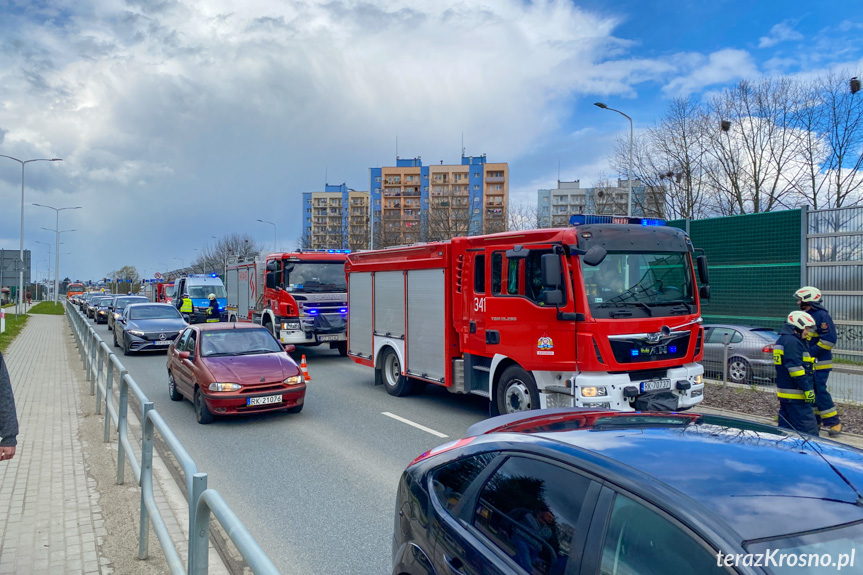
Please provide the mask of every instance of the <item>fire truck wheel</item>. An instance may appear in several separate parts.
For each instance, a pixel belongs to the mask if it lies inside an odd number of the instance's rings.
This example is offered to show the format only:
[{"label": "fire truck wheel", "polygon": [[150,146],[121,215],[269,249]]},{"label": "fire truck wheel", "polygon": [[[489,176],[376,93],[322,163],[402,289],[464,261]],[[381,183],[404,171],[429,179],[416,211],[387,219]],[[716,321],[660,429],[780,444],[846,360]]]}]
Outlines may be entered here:
[{"label": "fire truck wheel", "polygon": [[274,331],[272,322],[268,319],[265,319],[263,325],[267,330],[269,330],[274,337],[277,337],[275,331]]},{"label": "fire truck wheel", "polygon": [[401,367],[399,358],[392,348],[386,347],[381,355],[380,367],[376,369],[380,375],[380,379],[388,393],[394,396],[401,397],[410,394],[412,387],[411,382],[401,374]]},{"label": "fire truck wheel", "polygon": [[497,407],[500,414],[511,413],[540,408],[539,393],[532,375],[519,366],[514,365],[507,368],[503,373],[497,387],[496,394]]}]

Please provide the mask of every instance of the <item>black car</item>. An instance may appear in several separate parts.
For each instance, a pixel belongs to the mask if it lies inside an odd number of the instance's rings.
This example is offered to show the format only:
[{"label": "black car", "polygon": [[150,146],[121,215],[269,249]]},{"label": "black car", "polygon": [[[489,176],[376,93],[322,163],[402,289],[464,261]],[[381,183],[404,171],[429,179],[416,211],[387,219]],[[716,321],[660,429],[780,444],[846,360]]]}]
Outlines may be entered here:
[{"label": "black car", "polygon": [[116,319],[113,332],[113,343],[115,347],[122,347],[124,355],[129,355],[133,352],[159,350],[167,350],[172,341],[189,325],[172,305],[155,303],[136,303],[127,305],[122,315]]},{"label": "black car", "polygon": [[111,305],[113,301],[113,297],[104,297],[98,299],[95,304],[93,317],[96,324],[107,323],[110,312]]},{"label": "black car", "polygon": [[112,300],[110,306],[110,312],[108,316],[107,326],[109,331],[113,329],[116,323],[116,319],[122,314],[126,306],[133,303],[148,303],[149,301],[145,296],[128,296],[116,295]]},{"label": "black car", "polygon": [[[623,575],[705,575],[732,574],[813,575],[832,571],[795,565],[757,567],[752,564],[769,552],[787,556],[817,554],[821,560],[849,566],[848,572],[860,573],[860,562],[851,568],[852,551],[863,543],[863,451],[772,427],[729,418],[696,414],[634,413],[572,408],[509,414],[477,423],[466,432],[469,436],[421,455],[404,471],[398,486],[392,555],[394,575],[462,574]],[[725,561],[728,555],[754,555],[748,560]]]},{"label": "black car", "polygon": [[90,298],[86,306],[86,313],[88,317],[95,320],[96,318],[96,313],[100,304],[101,304],[103,300],[109,301],[113,298],[111,294],[101,294],[98,296]]}]

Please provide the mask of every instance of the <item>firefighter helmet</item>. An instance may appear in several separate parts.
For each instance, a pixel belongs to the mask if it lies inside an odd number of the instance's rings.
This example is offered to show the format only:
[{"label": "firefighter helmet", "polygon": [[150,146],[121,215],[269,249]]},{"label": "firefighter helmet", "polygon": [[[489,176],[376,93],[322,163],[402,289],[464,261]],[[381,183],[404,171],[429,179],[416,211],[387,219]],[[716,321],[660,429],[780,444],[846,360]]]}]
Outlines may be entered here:
[{"label": "firefighter helmet", "polygon": [[215,300],[216,298],[215,294],[214,293],[210,293],[208,297],[209,300]]},{"label": "firefighter helmet", "polygon": [[804,286],[795,292],[794,296],[804,303],[819,303],[821,300],[822,294],[820,290],[811,286]]},{"label": "firefighter helmet", "polygon": [[811,315],[802,311],[797,310],[790,312],[787,318],[787,323],[797,329],[803,330],[808,327],[815,328],[815,322]]}]

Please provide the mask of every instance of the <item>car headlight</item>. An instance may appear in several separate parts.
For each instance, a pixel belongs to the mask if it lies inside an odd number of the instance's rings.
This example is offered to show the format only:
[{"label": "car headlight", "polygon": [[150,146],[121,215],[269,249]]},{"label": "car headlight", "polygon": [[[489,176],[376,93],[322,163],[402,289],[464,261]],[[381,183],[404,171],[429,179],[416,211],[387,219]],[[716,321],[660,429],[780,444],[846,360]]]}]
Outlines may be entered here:
[{"label": "car headlight", "polygon": [[698,374],[700,375],[696,375],[693,382],[696,385],[701,385],[703,382],[703,378],[702,374]]},{"label": "car headlight", "polygon": [[608,395],[607,387],[601,387],[591,386],[581,388],[582,396],[585,397],[604,397]]},{"label": "car headlight", "polygon": [[106,313],[105,311],[101,310],[100,309],[98,313],[101,315],[105,315]]},{"label": "car headlight", "polygon": [[215,382],[208,385],[208,389],[211,391],[225,392],[228,391],[237,391],[242,387],[236,383],[229,383]]},{"label": "car headlight", "polygon": [[133,335],[140,337],[143,337],[145,334],[145,332],[138,330],[129,330],[129,332],[132,336]]},{"label": "car headlight", "polygon": [[283,381],[284,384],[289,385],[295,385],[304,383],[304,378],[302,374],[297,375],[289,377]]},{"label": "car headlight", "polygon": [[114,313],[113,316],[116,320],[117,319],[120,317],[120,314],[118,313]]},{"label": "car headlight", "polygon": [[290,330],[299,330],[300,328],[300,322],[298,321],[291,321],[289,322],[283,322],[282,325],[281,329]]}]

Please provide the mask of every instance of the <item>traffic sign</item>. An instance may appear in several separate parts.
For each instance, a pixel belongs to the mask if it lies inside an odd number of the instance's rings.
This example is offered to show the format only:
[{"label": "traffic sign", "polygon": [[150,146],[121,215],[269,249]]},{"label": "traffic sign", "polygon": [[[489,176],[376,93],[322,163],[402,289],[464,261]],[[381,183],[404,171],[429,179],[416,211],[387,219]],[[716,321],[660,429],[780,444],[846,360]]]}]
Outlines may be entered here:
[{"label": "traffic sign", "polygon": [[155,271],[154,276],[156,279],[160,279],[162,278],[162,274],[160,272],[156,272]]}]

